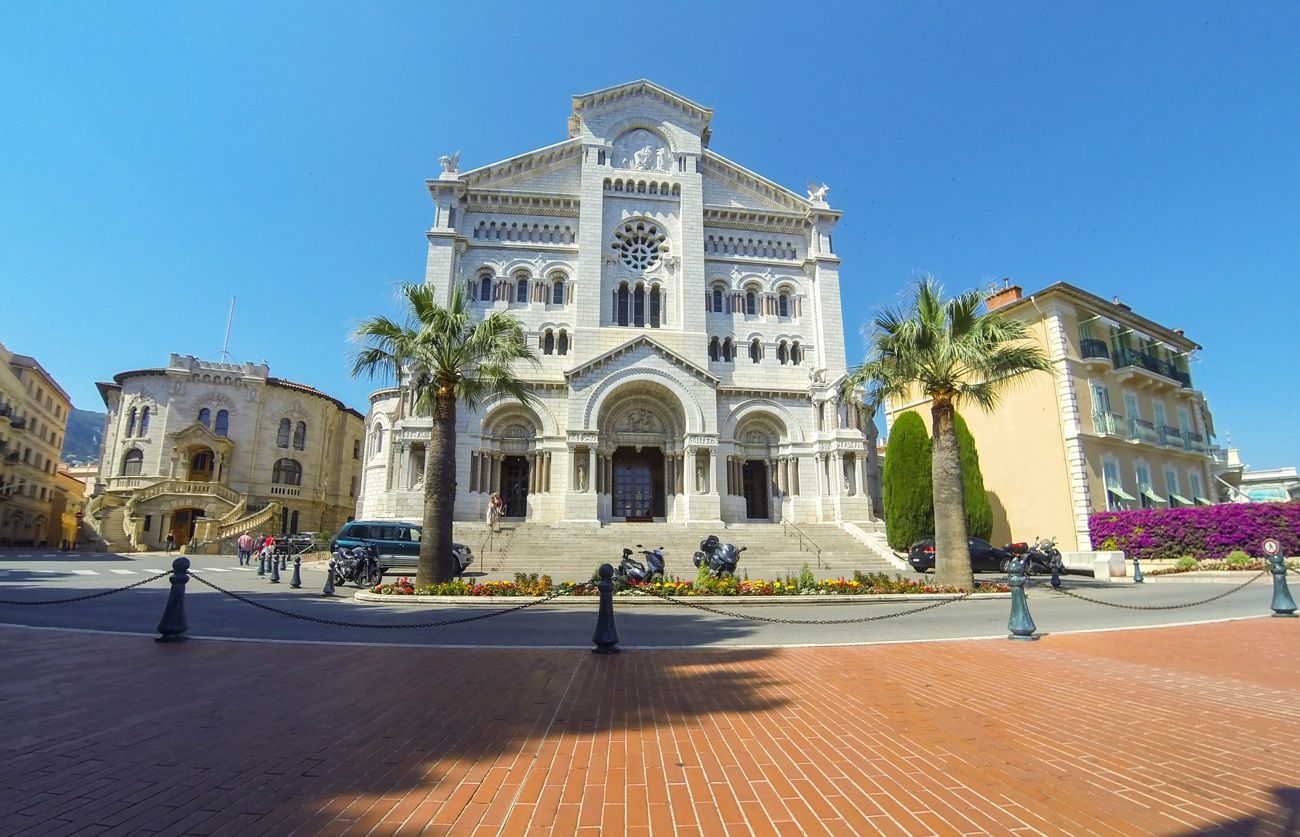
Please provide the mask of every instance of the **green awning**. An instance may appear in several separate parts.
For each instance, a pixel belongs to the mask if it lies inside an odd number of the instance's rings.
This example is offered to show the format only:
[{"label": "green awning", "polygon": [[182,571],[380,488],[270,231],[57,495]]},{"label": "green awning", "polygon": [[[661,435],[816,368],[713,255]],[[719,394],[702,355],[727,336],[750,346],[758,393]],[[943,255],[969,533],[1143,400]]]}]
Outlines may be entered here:
[{"label": "green awning", "polygon": [[1148,499],[1154,502],[1163,503],[1167,501],[1162,497],[1149,488],[1142,490],[1142,494]]},{"label": "green awning", "polygon": [[1209,500],[1203,497],[1197,496],[1196,499],[1197,503],[1204,505],[1213,505],[1212,501]]},{"label": "green awning", "polygon": [[1129,501],[1135,501],[1136,498],[1128,494],[1121,488],[1112,486],[1108,486],[1107,491],[1121,499]]},{"label": "green awning", "polygon": [[1176,500],[1180,505],[1184,505],[1188,506],[1193,505],[1192,501],[1178,494],[1174,493],[1175,494],[1171,494],[1172,499]]}]

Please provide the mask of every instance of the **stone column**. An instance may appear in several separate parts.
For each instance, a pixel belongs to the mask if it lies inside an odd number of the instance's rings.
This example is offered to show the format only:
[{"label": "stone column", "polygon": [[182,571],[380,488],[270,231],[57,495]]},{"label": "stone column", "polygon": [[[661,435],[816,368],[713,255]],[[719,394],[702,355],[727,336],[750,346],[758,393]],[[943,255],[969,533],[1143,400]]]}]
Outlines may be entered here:
[{"label": "stone column", "polygon": [[717,462],[718,458],[712,450],[705,451],[708,461],[706,493],[718,493]]},{"label": "stone column", "polygon": [[683,482],[687,483],[685,487],[685,493],[691,494],[695,492],[695,468],[696,453],[694,448],[687,448],[684,455],[684,459],[685,473]]},{"label": "stone column", "polygon": [[587,451],[588,491],[595,493],[596,469],[596,452],[594,446],[588,446]]}]

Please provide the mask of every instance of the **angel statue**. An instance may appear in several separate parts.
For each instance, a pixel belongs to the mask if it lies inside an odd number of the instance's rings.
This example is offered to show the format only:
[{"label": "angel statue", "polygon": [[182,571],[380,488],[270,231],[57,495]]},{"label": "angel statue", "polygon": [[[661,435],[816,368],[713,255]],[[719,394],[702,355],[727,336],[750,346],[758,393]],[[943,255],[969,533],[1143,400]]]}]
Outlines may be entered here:
[{"label": "angel statue", "polygon": [[825,202],[826,195],[829,190],[829,186],[824,183],[819,187],[813,181],[808,180],[808,192],[809,200],[815,202]]},{"label": "angel statue", "polygon": [[443,172],[452,174],[459,173],[459,165],[460,151],[458,150],[453,156],[441,156],[439,159]]}]

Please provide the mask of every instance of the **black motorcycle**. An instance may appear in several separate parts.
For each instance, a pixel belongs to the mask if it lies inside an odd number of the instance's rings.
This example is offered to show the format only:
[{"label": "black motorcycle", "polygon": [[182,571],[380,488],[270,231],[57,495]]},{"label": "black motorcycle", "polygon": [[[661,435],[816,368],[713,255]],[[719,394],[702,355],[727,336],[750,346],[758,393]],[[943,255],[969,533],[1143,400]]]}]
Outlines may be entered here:
[{"label": "black motorcycle", "polygon": [[[1026,559],[1025,570],[1027,574],[1051,574],[1054,568],[1059,574],[1064,571],[1061,554],[1056,548],[1054,538],[1042,538],[1030,543],[1023,542],[1008,544],[1004,549],[1017,557]],[[1003,572],[1010,572],[1010,559],[1003,562],[1001,568]]]},{"label": "black motorcycle", "polygon": [[630,583],[650,583],[657,577],[662,581],[664,577],[665,565],[662,548],[651,550],[644,549],[641,544],[636,544],[648,562],[644,564],[630,557],[633,553],[632,549],[624,548],[621,560],[615,572],[615,578]]},{"label": "black motorcycle", "polygon": [[737,568],[740,553],[745,551],[746,547],[737,547],[733,544],[721,542],[716,536],[710,535],[701,542],[699,551],[694,554],[693,562],[696,567],[706,566],[713,577],[722,578],[734,576]]},{"label": "black motorcycle", "polygon": [[340,548],[331,562],[330,572],[334,573],[334,582],[338,587],[350,582],[365,588],[376,586],[382,582],[383,573],[377,557],[377,552],[373,546],[365,545],[349,548]]}]

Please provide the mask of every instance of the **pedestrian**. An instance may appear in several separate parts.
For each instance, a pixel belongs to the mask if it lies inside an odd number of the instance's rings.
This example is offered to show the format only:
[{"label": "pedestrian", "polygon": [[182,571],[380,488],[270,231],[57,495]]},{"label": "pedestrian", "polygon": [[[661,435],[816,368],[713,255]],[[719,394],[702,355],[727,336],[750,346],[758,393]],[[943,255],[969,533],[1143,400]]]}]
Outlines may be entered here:
[{"label": "pedestrian", "polygon": [[498,524],[503,508],[503,503],[498,493],[494,491],[489,498],[487,512],[487,525],[490,532],[494,532],[498,531]]},{"label": "pedestrian", "polygon": [[251,556],[255,543],[250,533],[246,532],[240,536],[237,543],[239,554],[239,563],[241,566],[246,564],[251,565]]},{"label": "pedestrian", "polygon": [[166,536],[165,543],[165,550],[166,554],[170,554],[174,550],[175,544],[173,534],[169,532]]}]

